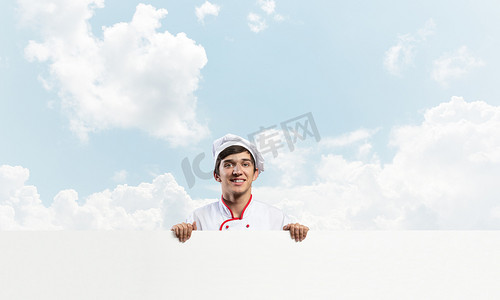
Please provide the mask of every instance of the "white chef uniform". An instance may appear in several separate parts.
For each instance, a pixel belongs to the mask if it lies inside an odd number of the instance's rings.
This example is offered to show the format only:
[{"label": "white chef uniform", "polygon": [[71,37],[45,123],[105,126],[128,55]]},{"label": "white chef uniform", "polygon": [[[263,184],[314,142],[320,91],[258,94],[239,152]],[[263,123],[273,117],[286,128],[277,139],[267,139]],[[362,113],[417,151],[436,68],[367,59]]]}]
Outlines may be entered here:
[{"label": "white chef uniform", "polygon": [[218,201],[196,209],[187,220],[188,223],[192,223],[196,220],[197,230],[282,230],[284,226],[290,223],[288,217],[279,209],[268,204],[253,200],[251,195],[249,202],[242,212],[240,218],[234,218],[233,213],[225,203],[222,198]]}]

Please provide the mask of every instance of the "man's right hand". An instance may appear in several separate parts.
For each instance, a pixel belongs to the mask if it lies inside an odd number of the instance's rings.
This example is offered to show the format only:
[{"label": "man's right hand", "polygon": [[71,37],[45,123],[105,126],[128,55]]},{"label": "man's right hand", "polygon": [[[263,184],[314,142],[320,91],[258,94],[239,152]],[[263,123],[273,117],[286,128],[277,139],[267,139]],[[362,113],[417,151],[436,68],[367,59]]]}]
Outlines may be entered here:
[{"label": "man's right hand", "polygon": [[184,223],[184,222],[173,226],[171,230],[172,231],[173,231],[180,242],[184,242],[188,240],[191,236],[191,234],[193,230],[197,230],[196,221],[194,221],[193,224],[188,223]]}]

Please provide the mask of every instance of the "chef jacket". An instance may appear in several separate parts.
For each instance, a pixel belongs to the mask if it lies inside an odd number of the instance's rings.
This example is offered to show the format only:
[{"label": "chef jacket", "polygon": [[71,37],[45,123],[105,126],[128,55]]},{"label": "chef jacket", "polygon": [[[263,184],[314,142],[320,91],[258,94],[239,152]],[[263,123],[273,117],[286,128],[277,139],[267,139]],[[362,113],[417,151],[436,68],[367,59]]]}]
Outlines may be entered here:
[{"label": "chef jacket", "polygon": [[253,200],[251,195],[249,201],[243,210],[239,218],[235,218],[231,210],[224,202],[222,196],[220,200],[199,208],[194,211],[187,221],[189,223],[196,221],[197,230],[278,230],[282,230],[284,226],[290,223],[288,217],[279,209],[268,204]]}]

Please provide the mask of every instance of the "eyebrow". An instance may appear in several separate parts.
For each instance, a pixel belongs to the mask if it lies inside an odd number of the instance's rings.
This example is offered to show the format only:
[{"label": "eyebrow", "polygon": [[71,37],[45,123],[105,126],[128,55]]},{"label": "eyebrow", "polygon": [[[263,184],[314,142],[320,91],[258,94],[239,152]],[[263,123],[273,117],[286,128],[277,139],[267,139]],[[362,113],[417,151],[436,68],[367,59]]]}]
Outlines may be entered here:
[{"label": "eyebrow", "polygon": [[[230,162],[234,163],[235,161],[236,160],[228,159],[226,161],[226,159],[221,162],[223,163]],[[243,158],[242,160],[241,158],[241,161],[250,162],[252,162],[252,160],[247,158]]]}]

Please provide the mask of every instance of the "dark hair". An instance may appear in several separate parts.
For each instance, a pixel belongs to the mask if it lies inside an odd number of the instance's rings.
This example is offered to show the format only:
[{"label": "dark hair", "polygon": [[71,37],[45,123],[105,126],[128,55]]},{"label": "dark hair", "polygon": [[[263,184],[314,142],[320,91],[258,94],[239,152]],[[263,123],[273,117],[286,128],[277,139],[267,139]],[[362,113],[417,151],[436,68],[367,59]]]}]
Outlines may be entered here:
[{"label": "dark hair", "polygon": [[246,152],[250,154],[251,160],[254,166],[254,171],[257,171],[256,166],[254,158],[252,154],[245,147],[238,145],[234,145],[226,148],[222,151],[219,154],[216,161],[214,172],[215,174],[220,175],[219,170],[220,164],[223,159],[230,155],[239,153]]}]

